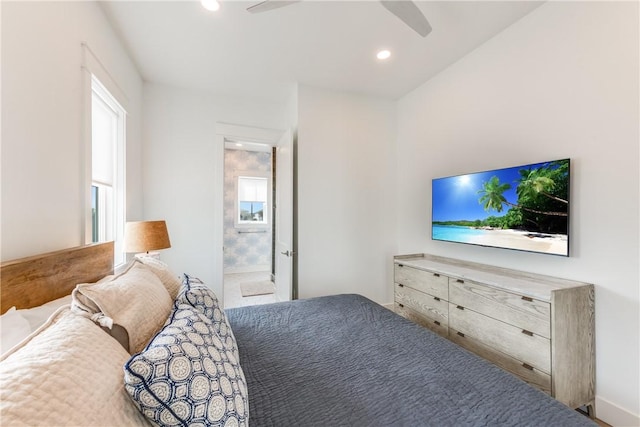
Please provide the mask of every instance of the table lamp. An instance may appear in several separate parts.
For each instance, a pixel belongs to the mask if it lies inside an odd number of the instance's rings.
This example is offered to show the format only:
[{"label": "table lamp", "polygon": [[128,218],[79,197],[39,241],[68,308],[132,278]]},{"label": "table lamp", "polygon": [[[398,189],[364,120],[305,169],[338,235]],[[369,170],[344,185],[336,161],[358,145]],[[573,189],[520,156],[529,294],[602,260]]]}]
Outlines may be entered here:
[{"label": "table lamp", "polygon": [[144,257],[148,256],[159,259],[159,252],[155,251],[172,247],[171,246],[165,220],[157,221],[142,221],[126,222],[125,227],[124,239],[125,247],[125,252],[130,253],[135,252],[137,257]]}]

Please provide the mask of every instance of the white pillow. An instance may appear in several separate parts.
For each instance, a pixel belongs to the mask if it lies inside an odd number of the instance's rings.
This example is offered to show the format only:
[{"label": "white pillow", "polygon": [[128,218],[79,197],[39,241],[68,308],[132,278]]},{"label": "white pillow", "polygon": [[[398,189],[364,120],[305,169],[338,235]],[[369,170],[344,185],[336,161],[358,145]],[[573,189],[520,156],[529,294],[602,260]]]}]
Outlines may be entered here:
[{"label": "white pillow", "polygon": [[58,308],[71,303],[71,295],[70,295],[51,301],[40,306],[28,309],[21,309],[17,311],[30,323],[30,332],[32,332],[45,323],[49,318]]},{"label": "white pillow", "polygon": [[11,307],[7,312],[0,317],[0,354],[3,354],[25,339],[31,332],[31,328],[29,323],[15,307]]},{"label": "white pillow", "polygon": [[124,389],[122,366],[130,356],[117,342],[88,319],[71,313],[67,307],[56,312],[49,321],[16,348],[0,358],[0,397],[3,425],[33,425],[122,426],[126,425],[149,426],[148,421],[140,414]]}]

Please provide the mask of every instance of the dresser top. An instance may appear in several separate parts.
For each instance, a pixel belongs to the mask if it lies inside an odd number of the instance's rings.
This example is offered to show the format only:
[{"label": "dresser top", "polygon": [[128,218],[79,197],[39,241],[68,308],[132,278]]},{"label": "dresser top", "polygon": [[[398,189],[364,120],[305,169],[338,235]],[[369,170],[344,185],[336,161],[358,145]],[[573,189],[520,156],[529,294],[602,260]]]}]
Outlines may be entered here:
[{"label": "dresser top", "polygon": [[544,301],[551,301],[554,292],[585,286],[594,286],[586,283],[498,267],[427,254],[395,255],[394,263],[441,274],[452,278],[478,282],[496,288],[520,294]]}]

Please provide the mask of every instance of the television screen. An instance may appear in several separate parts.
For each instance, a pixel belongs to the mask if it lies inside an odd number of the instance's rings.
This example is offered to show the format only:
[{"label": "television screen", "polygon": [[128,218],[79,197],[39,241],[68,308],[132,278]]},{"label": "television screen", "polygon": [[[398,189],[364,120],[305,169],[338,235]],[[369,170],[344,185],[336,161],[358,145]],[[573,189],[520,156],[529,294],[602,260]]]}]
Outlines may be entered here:
[{"label": "television screen", "polygon": [[433,179],[432,184],[432,240],[438,240],[558,255],[569,256],[569,203],[570,159],[559,160]]}]

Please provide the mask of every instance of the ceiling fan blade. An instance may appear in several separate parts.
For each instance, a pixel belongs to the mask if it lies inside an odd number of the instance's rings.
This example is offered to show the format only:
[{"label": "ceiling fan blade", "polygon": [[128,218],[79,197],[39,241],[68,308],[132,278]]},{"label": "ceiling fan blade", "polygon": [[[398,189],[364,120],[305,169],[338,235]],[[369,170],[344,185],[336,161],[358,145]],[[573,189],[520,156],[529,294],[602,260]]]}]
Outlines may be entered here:
[{"label": "ceiling fan blade", "polygon": [[302,0],[293,0],[289,1],[279,0],[274,0],[270,1],[266,0],[261,2],[247,8],[247,11],[251,13],[259,13],[268,11],[286,6],[300,1]]},{"label": "ceiling fan blade", "polygon": [[425,38],[432,30],[431,26],[424,15],[413,1],[403,0],[389,1],[381,0],[380,3],[389,11],[396,16],[412,29]]}]

